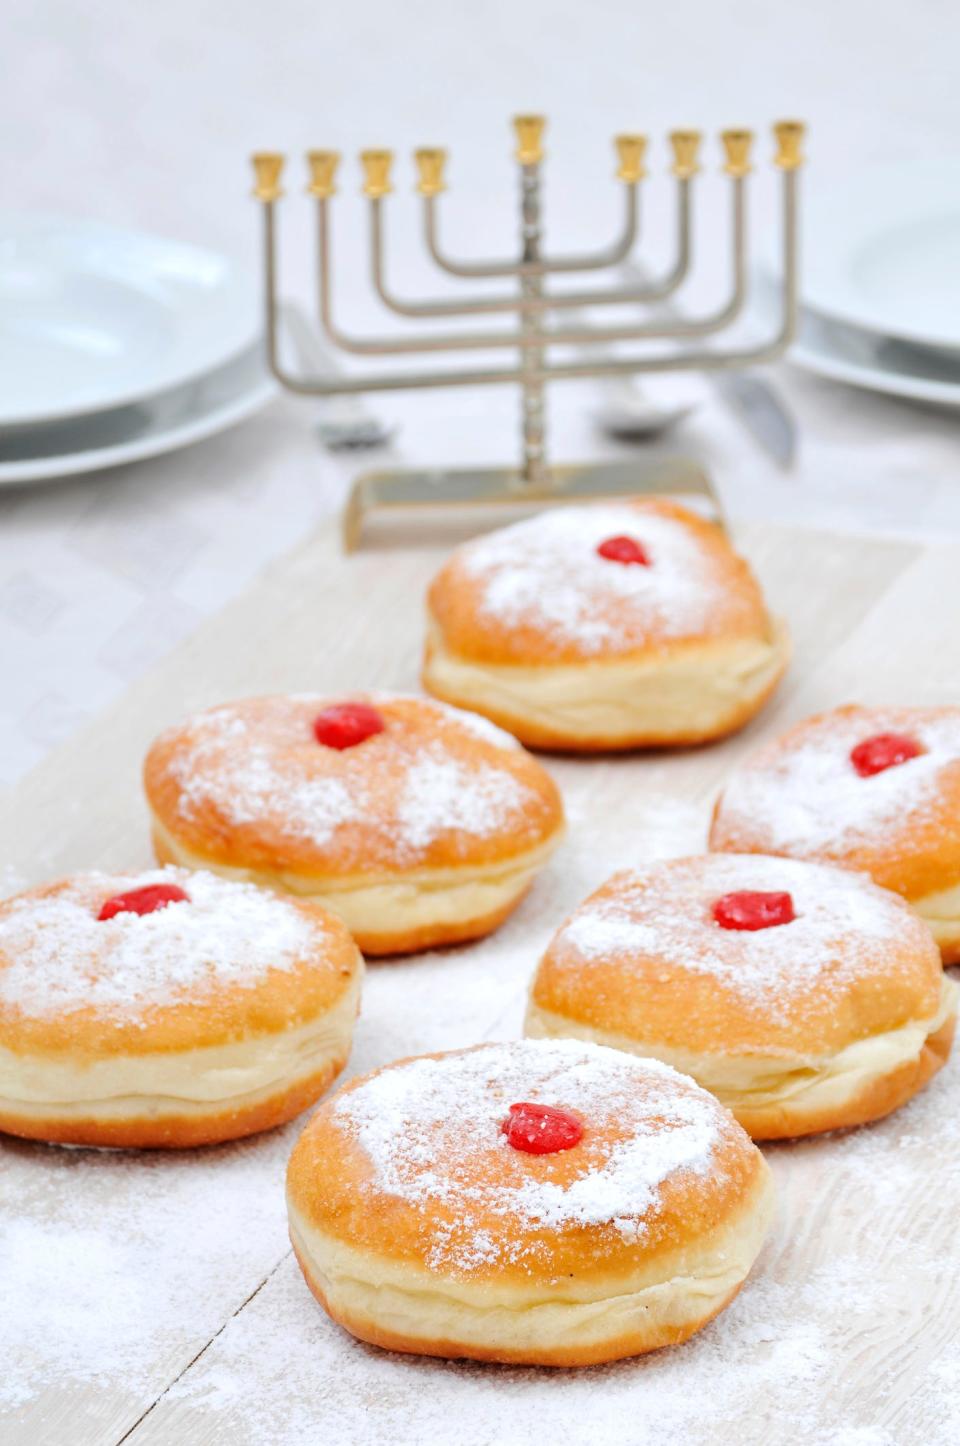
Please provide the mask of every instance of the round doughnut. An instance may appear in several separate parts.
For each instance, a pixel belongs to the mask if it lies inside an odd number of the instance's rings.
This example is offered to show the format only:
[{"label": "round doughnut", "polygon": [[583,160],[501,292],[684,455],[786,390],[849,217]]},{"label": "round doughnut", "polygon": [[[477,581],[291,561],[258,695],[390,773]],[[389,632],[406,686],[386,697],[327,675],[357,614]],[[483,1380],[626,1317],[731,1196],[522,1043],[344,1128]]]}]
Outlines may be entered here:
[{"label": "round doughnut", "polygon": [[126,875],[87,873],[36,888],[0,903],[0,1130],[28,1138],[78,1145],[179,1148],[219,1142],[271,1128],[295,1116],[318,1098],[346,1063],[359,1001],[363,960],[343,923],[310,902],[291,901],[207,874],[169,868]]},{"label": "round doughnut", "polygon": [[327,1312],[355,1336],[385,1348],[421,1354],[553,1366],[586,1366],[681,1342],[714,1317],[739,1290],[759,1251],[772,1214],[772,1185],[765,1161],[727,1111],[692,1081],[659,1064],[580,1042],[527,1040],[405,1060],[350,1083],[316,1111],[289,1160],[287,1192],[291,1239],[308,1284]]},{"label": "round doughnut", "polygon": [[769,616],[757,581],[719,528],[671,501],[655,498],[554,509],[470,542],[454,553],[430,585],[423,684],[435,696],[482,713],[532,746],[585,752],[700,743],[734,732],[754,716],[776,686],[789,660],[786,628]]},{"label": "round doughnut", "polygon": [[688,1073],[724,1103],[755,1140],[790,1137],[864,1123],[886,1115],[916,1093],[947,1059],[953,1037],[959,989],[943,972],[931,933],[901,899],[863,876],[829,866],[770,857],[716,854],[668,861],[642,871],[619,872],[575,911],[552,939],[533,979],[525,1028],[530,1036],[573,1036],[656,1058]]},{"label": "round doughnut", "polygon": [[430,700],[380,693],[335,700],[309,695],[252,698],[210,710],[164,733],[151,748],[144,768],[157,858],[313,898],[341,916],[365,954],[391,954],[479,938],[497,927],[518,903],[561,839],[565,820],[558,790],[546,771],[508,735],[481,719]]},{"label": "round doughnut", "polygon": [[939,943],[944,963],[960,963],[960,707],[888,708],[845,706],[804,720],[748,757],[729,779],[715,807],[709,847],[728,852],[758,852],[825,861],[869,873],[877,883],[902,895],[924,918]]}]

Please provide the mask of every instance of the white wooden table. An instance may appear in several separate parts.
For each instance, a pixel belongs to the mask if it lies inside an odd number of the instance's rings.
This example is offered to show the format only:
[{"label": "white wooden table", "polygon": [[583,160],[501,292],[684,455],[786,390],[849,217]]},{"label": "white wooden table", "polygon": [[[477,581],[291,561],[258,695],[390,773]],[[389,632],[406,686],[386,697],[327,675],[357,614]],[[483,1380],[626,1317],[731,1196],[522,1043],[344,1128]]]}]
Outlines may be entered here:
[{"label": "white wooden table", "polygon": [[[586,1372],[543,1373],[391,1356],[355,1342],[326,1320],[300,1279],[286,1247],[282,1171],[298,1126],[237,1145],[176,1155],[70,1151],[5,1140],[0,1145],[0,1438],[6,1446],[200,1446],[447,1442],[473,1446],[553,1440],[559,1443],[831,1443],[835,1446],[946,1446],[960,1438],[960,1254],[952,1245],[960,1212],[960,1065],[954,1061],[922,1096],[890,1120],[861,1131],[768,1150],[781,1194],[777,1229],[743,1294],[713,1325],[682,1349]],[[752,527],[740,537],[797,638],[796,662],[775,702],[744,736],[714,748],[671,756],[550,762],[569,804],[571,839],[512,921],[489,941],[463,950],[371,967],[350,1070],[361,1071],[402,1054],[518,1034],[526,984],[539,952],[560,917],[617,866],[702,847],[711,798],[728,767],[759,735],[835,701],[960,702],[960,647],[955,610],[941,605],[955,592],[960,553]],[[438,561],[436,552],[369,552],[343,562],[325,531],[195,632],[90,726],[51,755],[12,792],[0,822],[0,857],[13,861],[24,884],[75,867],[136,865],[149,857],[138,764],[154,732],[186,711],[233,695],[273,689],[349,688],[357,683],[413,688],[417,680],[422,585]]]}]

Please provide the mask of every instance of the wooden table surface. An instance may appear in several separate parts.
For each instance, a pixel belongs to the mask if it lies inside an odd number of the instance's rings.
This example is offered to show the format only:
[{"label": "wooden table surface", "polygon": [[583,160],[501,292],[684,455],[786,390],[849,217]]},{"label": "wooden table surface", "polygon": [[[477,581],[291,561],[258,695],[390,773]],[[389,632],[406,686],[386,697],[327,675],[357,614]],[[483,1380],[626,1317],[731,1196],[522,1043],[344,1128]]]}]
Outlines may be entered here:
[{"label": "wooden table surface", "polygon": [[[298,1125],[238,1145],[175,1155],[64,1150],[6,1140],[0,1146],[0,1440],[7,1446],[131,1446],[455,1442],[464,1446],[527,1442],[833,1443],[837,1446],[928,1446],[960,1440],[960,1250],[960,1065],[953,1062],[924,1094],[890,1120],[866,1130],[767,1150],[780,1187],[778,1226],[743,1294],[710,1328],[681,1349],[590,1371],[550,1373],[400,1358],[357,1344],[324,1318],[293,1266],[284,1234],[283,1169]],[[628,759],[548,760],[569,804],[570,840],[513,920],[492,939],[472,948],[371,967],[350,1072],[362,1071],[403,1054],[518,1034],[529,972],[561,917],[617,866],[701,848],[711,800],[727,769],[760,737],[811,711],[840,702],[960,702],[959,553],[754,527],[739,538],[795,635],[796,661],[775,702],[743,736],[705,751]],[[284,560],[127,692],[119,704],[25,778],[0,824],[0,854],[14,887],[75,868],[140,866],[149,858],[138,765],[154,733],[193,708],[257,691],[417,686],[423,586],[441,555],[434,551],[370,551],[344,562],[326,531]]]}]

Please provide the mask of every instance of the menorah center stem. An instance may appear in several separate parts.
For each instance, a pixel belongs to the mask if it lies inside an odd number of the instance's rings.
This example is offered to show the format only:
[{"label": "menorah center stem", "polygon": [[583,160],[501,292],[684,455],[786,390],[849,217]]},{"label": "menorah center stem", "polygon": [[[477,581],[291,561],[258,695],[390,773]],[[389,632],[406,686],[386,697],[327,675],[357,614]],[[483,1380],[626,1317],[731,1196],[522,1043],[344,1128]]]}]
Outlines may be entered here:
[{"label": "menorah center stem", "polygon": [[[534,487],[544,484],[547,478],[544,433],[545,423],[544,390],[542,382],[533,379],[539,374],[543,361],[543,349],[526,346],[520,349],[520,370],[524,377],[521,386],[521,403],[523,458],[522,476],[524,484]],[[524,263],[538,263],[542,256],[542,226],[539,164],[521,165],[521,258]],[[519,281],[521,297],[539,299],[543,291],[543,273],[522,273]],[[520,328],[526,336],[534,336],[542,331],[542,313],[528,310],[521,313]]]}]

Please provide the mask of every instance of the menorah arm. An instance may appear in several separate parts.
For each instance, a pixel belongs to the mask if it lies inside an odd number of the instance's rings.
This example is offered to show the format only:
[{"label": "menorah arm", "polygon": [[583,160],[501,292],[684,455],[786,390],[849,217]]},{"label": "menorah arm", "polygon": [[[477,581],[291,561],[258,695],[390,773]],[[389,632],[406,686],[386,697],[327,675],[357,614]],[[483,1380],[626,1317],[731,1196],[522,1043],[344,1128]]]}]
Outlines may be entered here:
[{"label": "menorah arm", "polygon": [[639,200],[637,184],[624,185],[625,215],[620,237],[609,248],[597,253],[543,259],[537,262],[505,261],[464,262],[446,256],[439,243],[435,195],[425,195],[423,199],[424,234],[427,247],[434,262],[444,271],[461,278],[475,279],[553,274],[602,269],[617,265],[628,257],[635,244],[639,228]]},{"label": "menorah arm", "polygon": [[555,328],[534,333],[520,329],[506,332],[460,332],[419,339],[396,337],[363,338],[351,336],[340,328],[333,317],[331,293],[331,252],[329,228],[329,198],[322,197],[317,200],[319,318],[325,332],[333,344],[354,355],[420,355],[431,352],[508,349],[537,350],[545,345],[592,346],[643,340],[696,338],[708,336],[730,324],[741,312],[746,296],[744,180],[740,176],[733,183],[733,284],[731,297],[720,310],[706,316],[682,321],[667,320],[645,325],[632,324],[602,328]]},{"label": "menorah arm", "polygon": [[[276,194],[262,195],[266,358],[271,371],[286,388],[301,395],[330,396],[370,392],[479,385],[495,385],[591,378],[619,377],[658,371],[715,370],[747,367],[775,360],[783,354],[796,334],[798,275],[796,224],[798,172],[794,167],[783,171],[783,204],[784,210],[782,312],[779,328],[772,339],[754,346],[726,352],[690,350],[672,354],[542,364],[534,374],[518,367],[384,373],[321,379],[294,376],[285,369],[279,359],[275,214]],[[321,265],[320,285],[321,305],[329,314],[329,272]],[[321,201],[321,249],[325,238],[326,211]],[[408,351],[423,351],[420,345],[402,348]],[[602,334],[589,332],[586,337],[592,341]]]},{"label": "menorah arm", "polygon": [[[535,381],[599,379],[621,377],[654,372],[737,370],[775,361],[782,357],[796,334],[796,316],[789,317],[786,307],[780,327],[771,339],[751,347],[727,352],[689,351],[664,355],[612,359],[602,362],[581,361],[546,365],[532,377]],[[267,352],[271,372],[293,393],[322,397],[445,387],[518,384],[530,376],[515,367],[499,369],[490,368],[366,374],[362,376],[319,379],[294,377],[275,362],[276,347],[268,342]]]},{"label": "menorah arm", "polygon": [[413,319],[458,317],[476,315],[531,313],[609,305],[641,305],[665,299],[678,289],[688,274],[691,260],[690,231],[691,227],[690,178],[681,178],[677,184],[676,260],[663,277],[647,283],[600,291],[592,290],[544,294],[540,297],[511,295],[476,298],[470,301],[450,300],[409,301],[396,296],[386,281],[383,197],[372,198],[370,204],[370,263],[372,284],[381,301],[394,314]]}]

